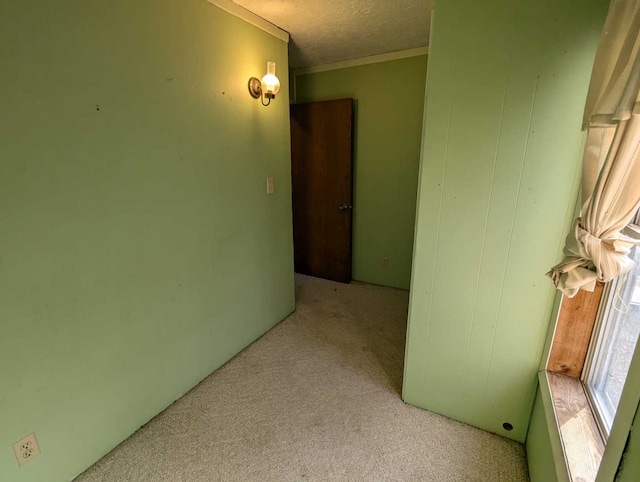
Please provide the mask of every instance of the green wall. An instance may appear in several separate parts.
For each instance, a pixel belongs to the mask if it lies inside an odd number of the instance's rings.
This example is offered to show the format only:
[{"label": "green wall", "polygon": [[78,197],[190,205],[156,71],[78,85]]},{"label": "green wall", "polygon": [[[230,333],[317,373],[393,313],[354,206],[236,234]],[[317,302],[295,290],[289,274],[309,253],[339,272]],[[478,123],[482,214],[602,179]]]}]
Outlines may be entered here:
[{"label": "green wall", "polygon": [[[126,437],[294,309],[290,184],[287,44],[201,0],[9,1],[0,5],[2,58],[0,127],[0,481],[69,481]],[[263,76],[267,60],[276,60],[285,93],[265,108],[248,96],[246,82],[251,75]],[[43,453],[19,470],[10,445],[34,430]],[[266,196],[266,177],[276,178],[276,194]]]},{"label": "green wall", "polygon": [[619,482],[637,482],[640,478],[640,406],[639,406],[632,426],[630,432],[626,448],[616,480]]},{"label": "green wall", "polygon": [[[543,274],[559,259],[577,195],[581,156],[581,119],[597,41],[607,10],[608,0],[587,0],[578,4],[570,0],[487,1],[455,0],[437,3],[430,47],[425,126],[423,144],[403,396],[406,402],[524,442],[535,394],[537,373],[554,298],[554,287]],[[503,421],[513,425],[513,431],[503,430]]]},{"label": "green wall", "polygon": [[558,482],[554,462],[552,446],[542,399],[539,390],[535,401],[526,440],[526,448],[528,469],[531,482]]},{"label": "green wall", "polygon": [[[355,138],[353,224],[353,279],[372,283],[408,289],[410,284],[421,133],[424,103],[427,56],[419,56],[410,58],[297,76],[296,92],[298,103],[343,98],[355,98]],[[383,257],[388,257],[388,268],[383,268],[381,262]]]}]

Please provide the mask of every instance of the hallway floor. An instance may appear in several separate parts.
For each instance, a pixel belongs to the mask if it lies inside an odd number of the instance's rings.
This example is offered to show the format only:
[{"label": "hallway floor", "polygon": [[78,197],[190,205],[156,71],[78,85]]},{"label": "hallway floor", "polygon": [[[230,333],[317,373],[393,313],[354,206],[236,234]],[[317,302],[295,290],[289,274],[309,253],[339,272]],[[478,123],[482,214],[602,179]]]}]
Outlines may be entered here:
[{"label": "hallway floor", "polygon": [[304,276],[296,276],[297,311],[209,377],[77,478],[76,482],[172,481],[339,481],[390,480],[509,482],[528,481],[523,445],[403,403],[400,397],[408,296],[408,292],[356,282],[346,285]]}]

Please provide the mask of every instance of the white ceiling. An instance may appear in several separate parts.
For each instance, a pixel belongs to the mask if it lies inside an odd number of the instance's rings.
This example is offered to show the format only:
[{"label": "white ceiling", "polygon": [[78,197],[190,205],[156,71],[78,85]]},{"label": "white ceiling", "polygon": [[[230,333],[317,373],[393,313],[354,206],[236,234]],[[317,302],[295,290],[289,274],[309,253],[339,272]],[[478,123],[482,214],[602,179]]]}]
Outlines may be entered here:
[{"label": "white ceiling", "polygon": [[234,0],[234,2],[290,33],[290,67],[299,68],[325,64],[414,48],[428,45],[429,36],[430,16],[433,0]]}]

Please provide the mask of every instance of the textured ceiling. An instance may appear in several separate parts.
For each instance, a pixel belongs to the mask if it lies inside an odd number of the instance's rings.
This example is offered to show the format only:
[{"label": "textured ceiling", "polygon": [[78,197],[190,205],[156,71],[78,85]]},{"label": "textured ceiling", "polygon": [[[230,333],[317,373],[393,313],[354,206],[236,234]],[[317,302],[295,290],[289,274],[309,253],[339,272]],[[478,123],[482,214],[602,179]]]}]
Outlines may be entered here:
[{"label": "textured ceiling", "polygon": [[297,68],[319,65],[419,47],[427,46],[429,37],[430,16],[433,0],[233,0],[238,4],[290,33],[290,67]]}]

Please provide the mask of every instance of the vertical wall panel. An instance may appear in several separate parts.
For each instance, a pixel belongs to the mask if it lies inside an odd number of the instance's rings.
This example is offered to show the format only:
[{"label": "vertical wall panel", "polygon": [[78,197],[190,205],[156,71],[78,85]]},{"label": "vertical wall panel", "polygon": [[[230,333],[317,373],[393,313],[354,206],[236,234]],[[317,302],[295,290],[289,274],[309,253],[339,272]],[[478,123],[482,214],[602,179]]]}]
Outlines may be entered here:
[{"label": "vertical wall panel", "polygon": [[[427,99],[417,221],[404,393],[405,401],[518,440],[524,440],[535,389],[535,378],[549,317],[554,289],[543,273],[557,261],[567,226],[567,214],[576,196],[582,134],[579,128],[597,40],[608,7],[605,0],[589,0],[576,7],[574,2],[492,0],[487,4],[461,0],[439,3],[435,12],[427,85]],[[510,422],[515,430],[506,432],[501,423]]]},{"label": "vertical wall panel", "polygon": [[527,460],[530,478],[531,482],[559,482],[555,470],[552,445],[549,433],[547,427],[547,421],[540,392],[536,397],[531,417],[531,425],[528,432],[526,443]]},{"label": "vertical wall panel", "polygon": [[635,416],[634,422],[631,428],[625,452],[617,475],[619,482],[630,482],[640,480],[640,406],[639,406]]}]

